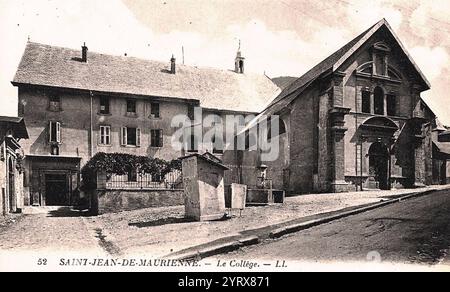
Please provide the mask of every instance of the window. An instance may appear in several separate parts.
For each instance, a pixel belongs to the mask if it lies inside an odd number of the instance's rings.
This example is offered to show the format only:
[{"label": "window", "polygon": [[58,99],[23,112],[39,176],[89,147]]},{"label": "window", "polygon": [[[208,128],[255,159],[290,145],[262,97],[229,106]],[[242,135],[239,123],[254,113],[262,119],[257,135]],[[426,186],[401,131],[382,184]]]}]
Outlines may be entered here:
[{"label": "window", "polygon": [[397,115],[396,108],[396,96],[393,94],[388,94],[387,97],[387,115],[391,116],[395,116]]},{"label": "window", "polygon": [[192,122],[195,118],[195,106],[193,105],[189,105],[188,108],[188,117]]},{"label": "window", "polygon": [[110,101],[108,97],[101,97],[100,100],[100,114],[110,114]]},{"label": "window", "polygon": [[49,98],[49,110],[52,111],[60,111],[61,109],[61,98],[57,95],[51,95]]},{"label": "window", "polygon": [[[272,137],[272,119],[270,116],[267,120],[267,141],[271,141]],[[283,120],[279,118],[278,121],[278,136],[282,136],[281,135],[286,133],[286,128],[285,124]],[[274,137],[276,137],[275,135]]]},{"label": "window", "polygon": [[137,128],[128,127],[124,127],[122,128],[121,129],[121,145],[124,146],[134,146],[138,147],[140,146],[141,134],[141,130]]},{"label": "window", "polygon": [[386,76],[387,74],[387,70],[386,55],[384,54],[378,53],[380,54],[376,54],[375,59],[376,71],[376,75],[382,76]]},{"label": "window", "polygon": [[154,118],[160,118],[160,104],[158,103],[151,103],[151,117]]},{"label": "window", "polygon": [[49,124],[49,142],[52,143],[61,143],[61,124],[58,122],[51,121]]},{"label": "window", "polygon": [[100,126],[100,139],[99,144],[102,145],[111,145],[111,130],[110,126]]},{"label": "window", "polygon": [[362,112],[365,113],[371,113],[371,103],[370,99],[371,93],[368,91],[362,91]]},{"label": "window", "polygon": [[374,113],[377,115],[384,115],[384,93],[382,88],[378,87],[376,87],[374,91]]},{"label": "window", "polygon": [[224,152],[224,147],[223,142],[221,138],[214,135],[212,139],[213,149],[213,153],[216,154],[223,154]]},{"label": "window", "polygon": [[244,64],[243,60],[240,60],[239,63],[239,73],[244,73]]},{"label": "window", "polygon": [[151,130],[151,147],[163,147],[163,131],[159,129],[157,130]]},{"label": "window", "polygon": [[198,152],[198,142],[195,136],[196,135],[191,135],[189,139],[188,152],[192,152],[194,153]]},{"label": "window", "polygon": [[136,101],[134,100],[127,100],[127,113],[130,114],[136,114]]}]

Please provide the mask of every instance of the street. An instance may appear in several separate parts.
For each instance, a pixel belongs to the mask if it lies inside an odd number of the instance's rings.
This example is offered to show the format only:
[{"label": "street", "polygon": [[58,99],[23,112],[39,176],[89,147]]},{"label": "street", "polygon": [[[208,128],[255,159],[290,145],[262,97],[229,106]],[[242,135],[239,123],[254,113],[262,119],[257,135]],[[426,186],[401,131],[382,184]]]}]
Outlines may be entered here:
[{"label": "street", "polygon": [[14,253],[31,252],[43,254],[48,253],[71,253],[104,255],[105,254],[99,243],[98,235],[86,225],[85,218],[79,216],[77,212],[70,211],[68,207],[46,213],[31,215],[25,215],[18,218],[16,222],[12,224],[7,228],[0,228],[0,252],[9,252]]},{"label": "street", "polygon": [[270,240],[258,245],[245,248],[238,251],[216,257],[220,259],[258,259],[262,260],[279,259],[313,262],[357,262],[371,260],[395,263],[414,264],[437,264],[444,258],[450,246],[450,190],[434,193],[385,207],[318,226],[275,240]]}]

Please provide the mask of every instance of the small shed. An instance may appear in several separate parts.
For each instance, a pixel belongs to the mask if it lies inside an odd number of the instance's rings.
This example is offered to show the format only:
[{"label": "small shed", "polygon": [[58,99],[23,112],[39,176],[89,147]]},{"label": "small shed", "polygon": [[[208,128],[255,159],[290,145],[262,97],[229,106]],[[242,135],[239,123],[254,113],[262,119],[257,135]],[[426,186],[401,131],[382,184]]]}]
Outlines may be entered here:
[{"label": "small shed", "polygon": [[183,181],[185,200],[185,217],[200,221],[209,221],[218,220],[224,218],[226,214],[225,202],[224,173],[228,168],[218,161],[221,160],[214,160],[205,155],[195,154],[180,158],[182,162]]}]

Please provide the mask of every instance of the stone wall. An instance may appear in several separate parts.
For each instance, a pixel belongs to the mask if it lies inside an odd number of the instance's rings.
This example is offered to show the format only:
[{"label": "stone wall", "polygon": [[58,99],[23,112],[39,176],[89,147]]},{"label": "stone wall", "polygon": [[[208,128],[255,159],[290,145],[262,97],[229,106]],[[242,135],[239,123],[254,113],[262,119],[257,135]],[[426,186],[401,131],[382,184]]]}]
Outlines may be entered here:
[{"label": "stone wall", "polygon": [[184,194],[183,190],[98,190],[92,195],[93,203],[92,201],[94,207],[97,203],[98,208],[98,212],[92,211],[99,214],[112,213],[131,210],[135,210],[154,207],[161,207],[183,205],[184,203]]}]

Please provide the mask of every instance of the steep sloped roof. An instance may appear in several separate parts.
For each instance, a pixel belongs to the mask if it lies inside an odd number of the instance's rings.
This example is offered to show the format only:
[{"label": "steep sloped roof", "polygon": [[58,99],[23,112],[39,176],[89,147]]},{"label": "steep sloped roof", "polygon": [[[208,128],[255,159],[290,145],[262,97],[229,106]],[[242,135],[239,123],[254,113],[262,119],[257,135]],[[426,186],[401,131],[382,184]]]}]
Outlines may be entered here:
[{"label": "steep sloped roof", "polygon": [[249,73],[238,74],[233,71],[208,68],[199,68],[177,64],[176,74],[169,74],[170,62],[166,63],[122,56],[114,56],[92,52],[88,52],[88,63],[80,62],[81,50],[76,50],[29,42],[26,48],[12,84],[27,84],[114,93],[199,100],[202,107],[208,108],[249,112],[260,112],[280,93],[279,89],[267,76]]},{"label": "steep sloped roof", "polygon": [[272,78],[272,81],[282,90],[283,90],[289,86],[295,81],[299,78],[298,77],[284,76],[280,76],[282,77],[278,77]]},{"label": "steep sloped roof", "polygon": [[386,27],[392,35],[421,78],[428,89],[432,86],[411,57],[402,43],[385,19],[383,19],[375,24],[331,55],[314,67],[283,90],[258,117],[248,124],[247,128],[251,128],[260,120],[263,115],[271,115],[276,113],[287,106],[315,81],[325,73],[337,71],[342,64],[349,58],[362,46],[378,31],[383,27]]}]

